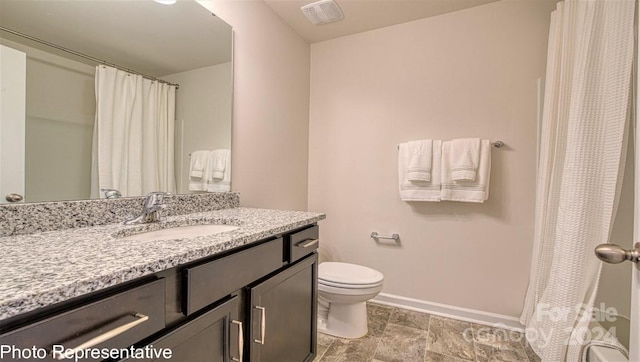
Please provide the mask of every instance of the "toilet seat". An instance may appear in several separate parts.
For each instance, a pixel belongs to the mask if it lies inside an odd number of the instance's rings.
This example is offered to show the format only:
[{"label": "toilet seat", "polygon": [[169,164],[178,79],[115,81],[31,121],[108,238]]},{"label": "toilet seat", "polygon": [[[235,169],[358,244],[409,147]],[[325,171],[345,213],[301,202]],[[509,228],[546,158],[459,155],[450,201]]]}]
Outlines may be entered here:
[{"label": "toilet seat", "polygon": [[346,289],[362,289],[375,288],[382,285],[383,283],[381,280],[379,283],[369,284],[347,284],[337,283],[319,279],[318,281],[319,285],[327,286],[335,288]]},{"label": "toilet seat", "polygon": [[318,274],[319,283],[325,285],[340,288],[345,288],[362,289],[375,287],[381,285],[383,281],[383,274],[373,269],[358,265],[338,262],[324,262],[319,265]]}]

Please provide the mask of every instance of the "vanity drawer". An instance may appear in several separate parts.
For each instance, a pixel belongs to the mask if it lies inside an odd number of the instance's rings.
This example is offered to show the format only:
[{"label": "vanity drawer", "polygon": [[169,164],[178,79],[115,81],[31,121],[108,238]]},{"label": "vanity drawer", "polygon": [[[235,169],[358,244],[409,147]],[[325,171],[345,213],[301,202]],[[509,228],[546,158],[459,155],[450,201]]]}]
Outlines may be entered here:
[{"label": "vanity drawer", "polygon": [[36,360],[55,360],[51,354],[55,346],[64,346],[64,350],[75,348],[99,336],[104,336],[112,332],[113,337],[107,339],[92,346],[86,346],[82,348],[105,349],[116,349],[125,348],[165,328],[165,279],[159,279],[145,284],[67,311],[7,333],[0,336],[0,345],[30,349],[34,347],[46,351],[46,357]]},{"label": "vanity drawer", "polygon": [[286,236],[286,246],[285,253],[287,260],[291,263],[308,255],[315,251],[319,245],[319,226],[315,225],[313,226]]},{"label": "vanity drawer", "polygon": [[183,275],[184,280],[183,287],[183,311],[185,315],[189,315],[212,303],[213,303],[280,268],[286,264],[283,260],[283,238],[278,238],[247,249],[198,266],[186,268]]}]

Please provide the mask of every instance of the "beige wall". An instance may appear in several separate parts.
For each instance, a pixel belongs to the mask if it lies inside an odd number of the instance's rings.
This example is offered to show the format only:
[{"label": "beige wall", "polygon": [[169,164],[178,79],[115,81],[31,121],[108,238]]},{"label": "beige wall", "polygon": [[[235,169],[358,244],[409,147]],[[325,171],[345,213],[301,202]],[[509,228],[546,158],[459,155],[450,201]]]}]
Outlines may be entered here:
[{"label": "beige wall", "polygon": [[232,191],[239,191],[242,206],[303,210],[307,208],[308,131],[309,104],[309,46],[296,34],[261,0],[202,0],[202,4],[234,28],[234,111],[232,156]]},{"label": "beige wall", "polygon": [[[385,293],[511,316],[519,316],[528,280],[532,241],[535,184],[537,79],[544,78],[549,16],[556,2],[509,0],[314,44],[311,48],[311,78],[309,180],[309,209],[328,213],[321,230],[325,257],[370,266],[385,274]],[[505,141],[508,147],[493,152],[490,197],[485,204],[443,203],[407,203],[398,199],[396,144],[420,138],[449,139],[461,137],[478,137]],[[381,234],[400,233],[401,241],[398,245],[378,244],[368,236],[373,230]]]},{"label": "beige wall", "polygon": [[232,64],[229,62],[160,77],[167,81],[181,85],[176,95],[176,129],[175,160],[177,192],[182,193],[188,193],[190,154],[198,150],[230,149],[231,144],[232,108]]}]

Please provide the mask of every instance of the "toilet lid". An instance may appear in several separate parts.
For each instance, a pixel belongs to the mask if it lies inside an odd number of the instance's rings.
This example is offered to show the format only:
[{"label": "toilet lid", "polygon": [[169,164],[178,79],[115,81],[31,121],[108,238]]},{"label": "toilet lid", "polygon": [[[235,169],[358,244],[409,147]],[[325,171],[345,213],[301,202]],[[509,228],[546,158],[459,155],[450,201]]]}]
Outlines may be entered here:
[{"label": "toilet lid", "polygon": [[359,265],[337,262],[324,262],[319,265],[318,273],[320,280],[328,282],[332,284],[353,285],[371,285],[380,284],[383,279],[383,274],[373,269]]}]

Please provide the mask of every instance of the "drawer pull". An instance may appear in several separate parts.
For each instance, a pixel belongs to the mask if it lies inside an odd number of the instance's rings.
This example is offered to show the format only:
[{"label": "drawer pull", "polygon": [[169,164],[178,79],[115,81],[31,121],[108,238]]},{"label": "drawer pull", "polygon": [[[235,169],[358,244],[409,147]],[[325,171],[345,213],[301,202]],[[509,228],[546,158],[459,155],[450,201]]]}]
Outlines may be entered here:
[{"label": "drawer pull", "polygon": [[232,357],[231,360],[237,362],[242,362],[243,358],[243,350],[244,346],[243,335],[243,326],[242,322],[234,320],[232,320],[232,323],[238,325],[238,358],[236,358]]},{"label": "drawer pull", "polygon": [[59,360],[66,359],[65,355],[74,354],[78,351],[89,348],[113,338],[121,334],[146,321],[150,319],[148,316],[137,312],[134,316],[138,319],[121,326],[113,329],[93,338],[86,342],[74,348],[67,350],[63,353],[54,353],[53,357]]},{"label": "drawer pull", "polygon": [[308,239],[304,240],[295,245],[297,247],[307,248],[315,245],[319,243],[319,239]]},{"label": "drawer pull", "polygon": [[255,308],[261,311],[261,327],[260,331],[261,331],[260,339],[255,339],[254,342],[264,345],[265,336],[266,320],[266,309],[263,307],[259,306],[255,306]]}]

